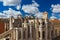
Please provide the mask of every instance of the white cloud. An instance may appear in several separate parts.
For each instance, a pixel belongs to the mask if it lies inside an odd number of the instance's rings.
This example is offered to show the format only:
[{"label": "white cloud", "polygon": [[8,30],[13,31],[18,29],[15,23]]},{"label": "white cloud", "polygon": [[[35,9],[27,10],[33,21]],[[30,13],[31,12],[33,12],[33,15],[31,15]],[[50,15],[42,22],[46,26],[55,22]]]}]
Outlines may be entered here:
[{"label": "white cloud", "polygon": [[56,5],[52,4],[51,7],[55,8],[59,7],[57,8],[60,8],[60,4],[54,4]]},{"label": "white cloud", "polygon": [[6,14],[2,13],[0,13],[0,18],[8,18]]},{"label": "white cloud", "polygon": [[60,20],[60,13],[58,16],[58,20]]},{"label": "white cloud", "polygon": [[60,21],[60,18],[59,19]]},{"label": "white cloud", "polygon": [[13,6],[20,5],[21,1],[22,0],[4,0],[2,1],[4,6]]},{"label": "white cloud", "polygon": [[3,2],[3,6],[15,6],[17,10],[20,10],[21,4],[21,0],[0,0],[0,2]]},{"label": "white cloud", "polygon": [[0,0],[1,3],[3,0]]},{"label": "white cloud", "polygon": [[[21,4],[21,0],[0,0],[0,2],[3,2],[3,6],[15,6],[17,10],[20,10]],[[2,12],[4,13],[0,13],[0,14],[3,18],[5,16],[10,17],[11,15],[15,17],[19,14],[21,14],[20,11],[16,11],[10,8],[8,9],[10,10],[6,10]]]},{"label": "white cloud", "polygon": [[[24,5],[22,6],[22,10],[27,13],[34,14],[35,17],[38,18],[42,18],[43,14],[44,13],[40,12],[38,8],[40,5],[33,0],[32,1],[33,3],[32,4]],[[27,16],[29,16],[28,14]]]},{"label": "white cloud", "polygon": [[27,15],[26,13],[25,17],[30,17],[32,15]]},{"label": "white cloud", "polygon": [[41,6],[33,0],[32,0],[33,4],[32,5],[36,7],[37,7]]},{"label": "white cloud", "polygon": [[52,12],[55,13],[60,13],[60,4],[55,4],[57,5],[51,5],[52,9]]},{"label": "white cloud", "polygon": [[23,10],[25,11],[23,12],[30,13],[35,13],[39,11],[38,8],[31,5],[24,5],[22,9]]},{"label": "white cloud", "polygon": [[37,13],[34,15],[36,18],[42,18],[43,17],[43,13],[41,12]]},{"label": "white cloud", "polygon": [[8,17],[12,16],[17,17],[17,15],[20,15],[18,14],[23,15],[19,12],[21,11],[16,11],[10,8],[8,9],[10,10],[6,10],[2,12],[8,16]]},{"label": "white cloud", "polygon": [[4,13],[0,13],[0,18],[10,18],[8,17],[13,16],[15,18],[17,18],[17,15],[20,15],[18,14],[23,15],[19,12],[21,11],[16,11],[10,8],[8,9],[10,10],[6,10],[2,12]]},{"label": "white cloud", "polygon": [[17,8],[15,9],[20,10],[21,6],[19,5],[15,7]]},{"label": "white cloud", "polygon": [[52,4],[51,6],[52,12],[52,16],[49,18],[54,19],[58,19],[60,12],[60,4],[54,4],[56,5]]},{"label": "white cloud", "polygon": [[38,10],[39,5],[40,4],[38,4],[34,1],[33,3],[28,5],[24,5],[22,6],[22,10],[27,13],[32,13],[33,14],[39,12],[39,8]]},{"label": "white cloud", "polygon": [[50,19],[57,19],[57,17],[53,16],[51,16]]}]

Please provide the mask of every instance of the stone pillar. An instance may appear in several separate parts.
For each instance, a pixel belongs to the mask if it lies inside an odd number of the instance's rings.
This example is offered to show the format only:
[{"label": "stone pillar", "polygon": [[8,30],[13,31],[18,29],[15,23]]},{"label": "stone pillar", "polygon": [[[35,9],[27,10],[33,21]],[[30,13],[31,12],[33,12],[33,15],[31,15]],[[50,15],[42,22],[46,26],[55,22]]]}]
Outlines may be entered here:
[{"label": "stone pillar", "polygon": [[7,30],[6,31],[10,30],[9,29],[8,23],[6,23],[6,28]]},{"label": "stone pillar", "polygon": [[23,40],[23,35],[24,37],[23,32],[23,28],[21,28],[21,40]]},{"label": "stone pillar", "polygon": [[16,28],[11,32],[10,36],[10,40],[18,40],[18,28]]},{"label": "stone pillar", "polygon": [[54,34],[53,29],[53,25],[50,25],[50,29],[49,27],[50,31],[50,35],[49,33],[50,39],[51,40],[52,40],[53,36],[54,38],[53,32]]},{"label": "stone pillar", "polygon": [[42,24],[41,22],[39,27],[40,35],[40,40],[43,40],[42,35],[43,34],[42,32],[43,28],[42,30]]},{"label": "stone pillar", "polygon": [[[12,35],[13,39],[14,40],[16,40],[16,36],[18,36],[18,29],[14,29],[12,33],[13,37]],[[17,34],[16,32],[17,30]]]},{"label": "stone pillar", "polygon": [[6,40],[6,38],[2,38],[4,39],[0,39],[2,40]]},{"label": "stone pillar", "polygon": [[18,35],[19,37],[18,32],[18,28],[16,28],[16,32],[15,36],[16,34],[16,39],[14,40],[18,40]]},{"label": "stone pillar", "polygon": [[34,23],[36,24],[34,24],[35,30],[36,34],[35,32],[35,38],[36,36],[35,40],[38,40],[39,39],[38,35],[38,31],[39,31],[37,19],[36,18]]},{"label": "stone pillar", "polygon": [[16,29],[12,30],[12,32],[8,35],[10,36],[10,40],[16,40]]},{"label": "stone pillar", "polygon": [[25,40],[28,40],[28,26],[27,28],[28,23],[24,23],[25,35]]},{"label": "stone pillar", "polygon": [[39,40],[39,35],[38,37],[39,33],[38,35],[39,28],[38,27],[38,23],[35,23],[36,35],[36,40]]},{"label": "stone pillar", "polygon": [[5,23],[5,29],[4,27],[5,31],[8,31],[9,30],[8,23]]},{"label": "stone pillar", "polygon": [[10,36],[10,40],[13,40],[13,35],[11,31]]},{"label": "stone pillar", "polygon": [[43,32],[42,25],[42,19],[39,19],[40,24],[39,27],[40,36],[39,40],[43,40],[43,38],[42,33],[43,35],[42,30]]},{"label": "stone pillar", "polygon": [[51,31],[50,32],[49,36],[50,34],[50,40],[52,40]]},{"label": "stone pillar", "polygon": [[6,38],[1,38],[3,39],[0,39],[1,40],[6,40]]},{"label": "stone pillar", "polygon": [[[32,33],[33,37],[33,40],[36,40],[36,31],[35,24],[35,20],[34,18],[33,22],[34,20],[32,29],[33,31],[32,30],[33,35]],[[38,30],[38,26],[36,26],[37,28],[37,32]]]},{"label": "stone pillar", "polygon": [[5,26],[4,30],[6,31],[6,23],[4,24]]},{"label": "stone pillar", "polygon": [[51,34],[51,40],[53,39],[55,35],[54,32],[54,26],[53,22],[49,23],[52,25],[50,25],[51,27],[50,32],[51,30],[50,36]]},{"label": "stone pillar", "polygon": [[28,29],[26,29],[25,34],[26,32],[26,37],[25,35],[26,39],[24,40],[28,40]]},{"label": "stone pillar", "polygon": [[9,21],[9,28],[12,29],[12,18],[10,16]]},{"label": "stone pillar", "polygon": [[48,24],[47,19],[45,19],[45,23],[46,31],[45,29],[46,34],[45,35],[45,39],[48,40],[48,34],[49,36],[48,31]]},{"label": "stone pillar", "polygon": [[30,40],[34,40],[32,38],[32,27],[30,22]]}]

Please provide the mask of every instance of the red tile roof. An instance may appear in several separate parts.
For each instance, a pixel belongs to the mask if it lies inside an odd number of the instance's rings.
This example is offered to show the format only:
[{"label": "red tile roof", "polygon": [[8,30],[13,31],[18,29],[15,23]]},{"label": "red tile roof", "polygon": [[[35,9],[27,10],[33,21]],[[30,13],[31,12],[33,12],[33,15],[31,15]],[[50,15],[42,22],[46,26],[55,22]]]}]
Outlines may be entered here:
[{"label": "red tile roof", "polygon": [[54,19],[56,20],[49,20],[52,22],[60,22],[60,20]]}]

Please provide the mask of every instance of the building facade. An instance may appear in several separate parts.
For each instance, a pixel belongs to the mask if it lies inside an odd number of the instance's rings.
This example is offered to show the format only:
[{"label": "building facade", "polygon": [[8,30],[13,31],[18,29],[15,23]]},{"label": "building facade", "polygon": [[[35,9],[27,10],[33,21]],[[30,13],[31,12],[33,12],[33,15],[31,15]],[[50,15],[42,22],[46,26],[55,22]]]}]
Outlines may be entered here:
[{"label": "building facade", "polygon": [[3,40],[8,40],[6,39],[11,40],[52,40],[52,32],[53,30],[52,25],[48,18],[48,13],[47,12],[43,12],[43,14],[42,18],[36,18],[32,16],[27,16],[23,18],[21,15],[18,15],[17,19],[15,19],[12,17],[11,17],[7,20],[9,21],[7,25],[7,23],[5,23],[5,29],[7,29],[5,32],[0,35],[0,39]]},{"label": "building facade", "polygon": [[54,29],[54,38],[58,37],[59,35],[60,37],[60,20],[56,19],[52,20],[53,19],[50,20],[51,22],[54,26],[53,25]]}]

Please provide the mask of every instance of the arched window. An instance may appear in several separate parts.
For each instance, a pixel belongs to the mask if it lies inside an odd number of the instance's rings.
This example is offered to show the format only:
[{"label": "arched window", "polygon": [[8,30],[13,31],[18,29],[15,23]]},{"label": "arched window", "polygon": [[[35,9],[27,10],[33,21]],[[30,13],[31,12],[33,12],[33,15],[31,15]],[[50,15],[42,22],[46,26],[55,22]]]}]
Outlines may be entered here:
[{"label": "arched window", "polygon": [[25,33],[25,29],[23,32],[23,38],[25,39],[26,34]]},{"label": "arched window", "polygon": [[40,31],[38,31],[38,35],[40,39]]},{"label": "arched window", "polygon": [[28,38],[30,38],[30,26],[28,24]]},{"label": "arched window", "polygon": [[59,37],[60,35],[60,30],[59,32]]},{"label": "arched window", "polygon": [[45,31],[42,32],[43,38],[45,38]]},{"label": "arched window", "polygon": [[55,34],[57,37],[57,29],[55,29]]},{"label": "arched window", "polygon": [[52,38],[54,35],[52,30],[51,33]]},{"label": "arched window", "polygon": [[18,39],[21,39],[21,34],[22,36],[21,31],[21,30],[18,30]]},{"label": "arched window", "polygon": [[5,39],[8,40],[9,40],[9,38]]},{"label": "arched window", "polygon": [[45,22],[42,22],[42,25],[45,25]]}]

